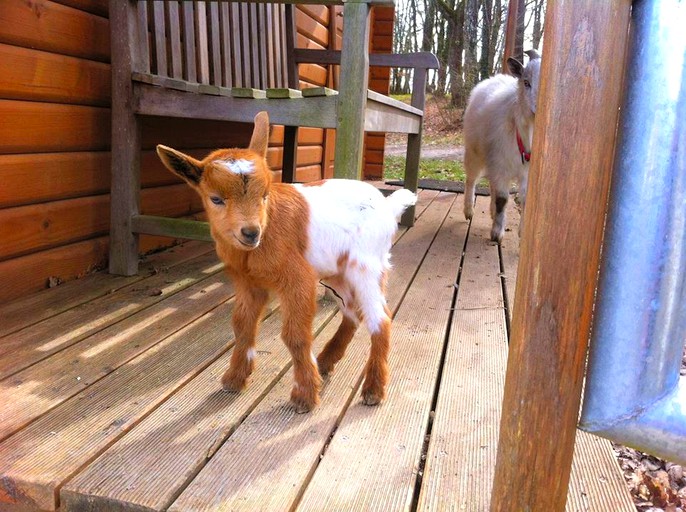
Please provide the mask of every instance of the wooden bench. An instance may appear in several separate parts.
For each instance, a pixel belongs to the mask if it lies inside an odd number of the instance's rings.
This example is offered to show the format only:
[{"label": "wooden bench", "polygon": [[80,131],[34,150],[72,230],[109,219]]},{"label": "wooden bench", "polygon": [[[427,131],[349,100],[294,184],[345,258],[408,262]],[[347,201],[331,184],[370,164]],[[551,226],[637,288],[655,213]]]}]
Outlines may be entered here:
[{"label": "wooden bench", "polygon": [[[347,1],[343,8],[344,31],[342,51],[296,49],[294,3],[341,4],[340,0],[291,0],[287,3],[123,0],[110,0],[110,13],[113,79],[112,108],[112,205],[110,243],[110,273],[132,275],[138,271],[138,233],[208,240],[209,232],[206,223],[139,215],[141,116],[160,116],[243,122],[251,122],[258,111],[268,110],[272,124],[284,125],[283,181],[293,181],[296,163],[297,131],[300,126],[336,129],[336,144],[334,158],[334,177],[358,179],[361,173],[364,131],[407,133],[408,142],[405,184],[416,191],[427,71],[438,67],[436,56],[426,53],[401,55],[369,54],[371,5],[389,5],[389,0]],[[408,105],[367,89],[370,66],[414,68],[412,100]],[[299,89],[298,64],[341,65],[338,91],[324,88]],[[412,225],[415,213],[409,210],[403,218],[403,225]]]}]

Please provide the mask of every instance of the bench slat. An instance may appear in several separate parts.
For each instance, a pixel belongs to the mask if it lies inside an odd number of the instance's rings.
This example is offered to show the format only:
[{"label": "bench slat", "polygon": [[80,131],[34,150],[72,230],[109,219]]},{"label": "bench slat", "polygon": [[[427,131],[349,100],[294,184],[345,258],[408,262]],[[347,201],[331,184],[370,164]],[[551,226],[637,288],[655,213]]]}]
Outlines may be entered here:
[{"label": "bench slat", "polygon": [[220,46],[221,42],[219,11],[219,5],[215,2],[209,3],[209,11],[208,32],[209,42],[210,62],[211,82],[213,85],[222,86],[222,63]]},{"label": "bench slat", "polygon": [[208,38],[206,2],[195,2],[195,24],[197,52],[197,74],[198,82],[206,84],[210,83],[209,61],[208,44]]},{"label": "bench slat", "polygon": [[171,52],[171,77],[178,79],[183,79],[182,54],[181,35],[180,26],[179,5],[175,2],[167,4],[169,48]]},{"label": "bench slat", "polygon": [[233,83],[232,72],[232,56],[231,33],[230,8],[229,4],[220,4],[220,32],[222,59],[221,58],[222,76],[222,85],[228,88],[232,87]]},{"label": "bench slat", "polygon": [[152,5],[153,9],[153,31],[155,51],[157,75],[164,76],[169,76],[168,72],[167,61],[165,26],[165,20],[164,3],[159,1],[154,1]]},{"label": "bench slat", "polygon": [[194,8],[193,4],[189,2],[183,2],[183,27],[184,35],[183,42],[185,65],[185,71],[184,78],[190,82],[197,82],[196,56],[195,33]]}]

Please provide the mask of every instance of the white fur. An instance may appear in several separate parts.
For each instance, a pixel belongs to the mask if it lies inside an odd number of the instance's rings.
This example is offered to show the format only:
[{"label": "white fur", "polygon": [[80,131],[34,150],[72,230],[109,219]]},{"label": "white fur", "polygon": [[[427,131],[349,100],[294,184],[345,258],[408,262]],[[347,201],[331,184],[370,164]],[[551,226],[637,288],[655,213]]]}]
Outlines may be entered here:
[{"label": "white fur", "polygon": [[243,159],[239,159],[235,160],[217,160],[213,163],[220,165],[228,171],[235,174],[242,175],[250,174],[254,172],[254,164],[251,160]]},{"label": "white fur", "polygon": [[[471,218],[473,214],[474,194],[475,185],[480,176],[484,175],[489,179],[491,191],[491,214],[494,220],[490,238],[500,241],[503,235],[505,220],[504,211],[496,213],[496,197],[507,198],[512,181],[518,182],[520,203],[524,207],[526,198],[529,163],[522,160],[516,137],[515,127],[519,133],[526,151],[531,151],[539,80],[540,58],[532,58],[519,79],[508,75],[497,75],[481,82],[472,90],[464,116],[465,168],[467,176],[464,211],[466,217]],[[525,80],[531,85],[530,89],[524,86]]]},{"label": "white fur", "polygon": [[249,348],[246,353],[246,358],[248,361],[249,362],[255,359],[256,355],[256,350],[253,348]]},{"label": "white fur", "polygon": [[343,288],[339,285],[336,291],[344,302],[343,309],[350,315],[350,302],[354,296],[370,332],[376,333],[385,317],[385,300],[380,286],[385,272],[390,266],[390,251],[393,236],[397,229],[397,219],[407,207],[416,202],[416,196],[410,191],[398,191],[387,198],[371,184],[354,180],[328,180],[321,185],[315,186],[294,185],[309,205],[308,247],[306,258],[326,283],[326,278],[340,275],[340,259],[347,255],[347,262],[343,272],[345,284]]}]

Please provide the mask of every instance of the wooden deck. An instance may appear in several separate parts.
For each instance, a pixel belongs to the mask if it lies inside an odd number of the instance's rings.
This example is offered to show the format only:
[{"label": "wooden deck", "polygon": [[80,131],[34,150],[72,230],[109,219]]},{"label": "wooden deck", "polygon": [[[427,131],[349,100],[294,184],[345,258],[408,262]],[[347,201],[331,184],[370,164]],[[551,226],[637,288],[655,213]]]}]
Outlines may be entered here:
[{"label": "wooden deck", "polygon": [[[387,401],[377,408],[361,405],[359,389],[369,338],[362,328],[323,389],[320,406],[310,414],[296,415],[288,400],[292,379],[288,352],[279,338],[280,320],[278,305],[273,304],[259,334],[257,367],[245,393],[222,393],[218,381],[231,356],[232,285],[226,281],[211,244],[193,243],[148,258],[139,276],[124,278],[99,273],[0,308],[0,510],[176,511],[369,510],[488,510],[495,459],[507,353],[508,318],[518,261],[517,212],[510,203],[510,228],[501,248],[488,241],[490,226],[487,199],[479,197],[472,225],[463,220],[461,195],[422,191],[414,228],[399,233],[393,252],[394,269],[389,284],[388,301],[394,316],[390,384]],[[608,442],[579,432],[567,511],[635,511]],[[338,327],[335,305],[323,297],[314,325],[319,349]]]}]

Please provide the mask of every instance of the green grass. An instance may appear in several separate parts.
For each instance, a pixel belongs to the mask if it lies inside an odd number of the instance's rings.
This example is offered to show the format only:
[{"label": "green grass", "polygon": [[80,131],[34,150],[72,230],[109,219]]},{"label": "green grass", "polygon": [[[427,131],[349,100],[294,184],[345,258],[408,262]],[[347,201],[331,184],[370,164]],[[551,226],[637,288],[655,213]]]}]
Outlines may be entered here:
[{"label": "green grass", "polygon": [[[433,159],[421,159],[419,169],[419,179],[430,179],[454,181],[464,181],[465,177],[464,169],[461,161]],[[404,175],[405,165],[405,158],[401,156],[386,156],[384,159],[384,178],[388,180],[402,179]]]}]

